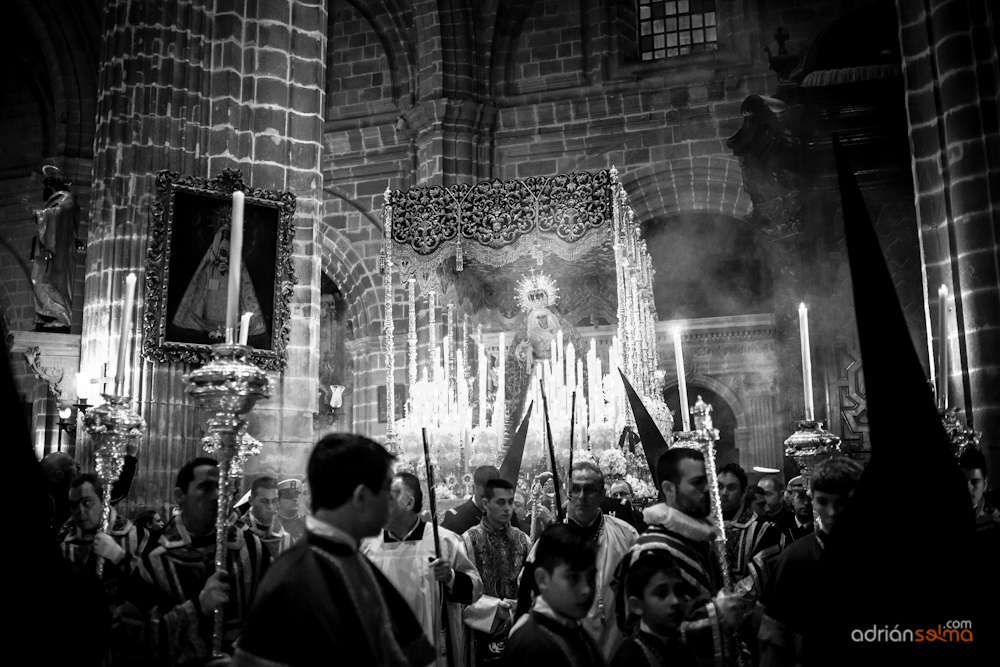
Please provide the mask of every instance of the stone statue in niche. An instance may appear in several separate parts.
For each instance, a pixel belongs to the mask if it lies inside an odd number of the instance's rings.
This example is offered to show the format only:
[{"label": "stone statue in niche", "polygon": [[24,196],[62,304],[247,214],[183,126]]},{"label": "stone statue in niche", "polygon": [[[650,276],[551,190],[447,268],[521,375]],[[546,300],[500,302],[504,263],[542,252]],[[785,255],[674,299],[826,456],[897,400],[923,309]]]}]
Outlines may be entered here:
[{"label": "stone statue in niche", "polygon": [[68,333],[71,324],[73,290],[80,210],[76,197],[70,190],[71,183],[56,166],[46,165],[42,167],[44,207],[35,211],[36,234],[32,247],[32,278],[35,306],[34,328],[37,332]]}]

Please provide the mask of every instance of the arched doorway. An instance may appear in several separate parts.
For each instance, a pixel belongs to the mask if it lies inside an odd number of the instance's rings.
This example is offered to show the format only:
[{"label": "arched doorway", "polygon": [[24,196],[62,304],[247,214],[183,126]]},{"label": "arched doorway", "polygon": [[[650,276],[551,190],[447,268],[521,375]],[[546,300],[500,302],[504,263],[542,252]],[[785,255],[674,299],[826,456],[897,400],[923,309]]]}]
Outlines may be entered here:
[{"label": "arched doorway", "polygon": [[[689,400],[693,406],[699,395],[703,401],[711,405],[713,409],[712,413],[713,425],[719,432],[719,439],[716,444],[716,455],[717,467],[721,467],[730,462],[739,463],[739,453],[735,441],[735,430],[737,426],[736,416],[729,404],[714,391],[695,382],[687,385]],[[676,431],[681,429],[680,404],[678,388],[675,384],[666,388],[664,392],[664,398],[667,406],[674,416]]]}]

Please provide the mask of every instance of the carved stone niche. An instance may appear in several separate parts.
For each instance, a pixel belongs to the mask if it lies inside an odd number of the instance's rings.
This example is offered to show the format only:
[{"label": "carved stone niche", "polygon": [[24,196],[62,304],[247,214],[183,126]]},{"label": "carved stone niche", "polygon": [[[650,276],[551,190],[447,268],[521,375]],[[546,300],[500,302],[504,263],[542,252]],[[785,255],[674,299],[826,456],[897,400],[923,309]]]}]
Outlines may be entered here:
[{"label": "carved stone niche", "polygon": [[22,355],[34,377],[47,384],[47,391],[59,404],[76,400],[77,394],[76,384],[79,367],[81,337],[77,334],[63,334],[28,331],[14,331],[10,353],[14,359]]}]

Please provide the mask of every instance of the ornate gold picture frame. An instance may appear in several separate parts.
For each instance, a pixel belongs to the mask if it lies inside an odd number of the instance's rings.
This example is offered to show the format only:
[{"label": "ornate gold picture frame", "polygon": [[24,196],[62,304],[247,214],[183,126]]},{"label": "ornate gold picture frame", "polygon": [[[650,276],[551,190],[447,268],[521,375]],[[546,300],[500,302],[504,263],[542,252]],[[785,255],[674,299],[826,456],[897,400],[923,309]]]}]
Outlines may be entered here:
[{"label": "ornate gold picture frame", "polygon": [[286,366],[290,324],[290,306],[295,280],[292,256],[296,199],[295,194],[248,187],[240,171],[227,169],[215,178],[186,176],[166,170],[158,173],[146,265],[142,355],[157,362],[179,361],[199,364],[210,360],[210,345],[223,342],[232,193],[238,189],[246,194],[240,312],[251,312],[248,345],[253,346],[252,361],[266,370],[281,370]]}]

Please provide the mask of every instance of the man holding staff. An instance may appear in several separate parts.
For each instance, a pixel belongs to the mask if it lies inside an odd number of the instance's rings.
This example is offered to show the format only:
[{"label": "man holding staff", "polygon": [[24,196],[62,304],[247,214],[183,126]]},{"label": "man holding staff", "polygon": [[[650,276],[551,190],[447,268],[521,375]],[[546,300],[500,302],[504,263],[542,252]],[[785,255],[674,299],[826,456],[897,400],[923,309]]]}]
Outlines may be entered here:
[{"label": "man holding staff", "polygon": [[[361,550],[399,591],[410,606],[424,630],[427,637],[437,648],[439,667],[449,667],[445,638],[450,639],[453,667],[464,667],[469,664],[470,643],[467,639],[462,617],[464,607],[477,601],[484,590],[479,573],[467,554],[463,540],[452,531],[439,526],[437,533],[440,553],[437,557],[433,526],[419,517],[423,506],[423,495],[419,479],[411,473],[395,474],[391,482],[389,513],[382,532],[362,542]],[[446,616],[447,627],[441,621]]]},{"label": "man holding staff", "polygon": [[191,665],[206,664],[211,657],[214,610],[222,608],[224,621],[223,648],[228,649],[239,635],[259,582],[271,561],[269,550],[249,531],[232,529],[227,540],[226,571],[215,571],[216,519],[220,484],[218,463],[213,459],[202,456],[186,463],[177,474],[174,500],[181,510],[166,526],[158,541],[149,545],[131,578],[122,613],[121,631],[126,635],[118,644],[136,664]]},{"label": "man holding staff", "polygon": [[[684,447],[675,447],[661,455],[656,464],[656,474],[665,502],[648,508],[643,517],[650,526],[622,561],[618,573],[618,594],[619,624],[626,631],[638,621],[628,616],[625,594],[629,568],[642,553],[662,548],[679,564],[681,577],[693,592],[693,599],[680,630],[685,642],[695,651],[701,664],[721,667],[738,665],[741,657],[735,639],[735,632],[744,617],[742,598],[723,591],[724,577],[716,544],[717,528],[708,521],[711,509],[705,458],[701,451]],[[729,641],[719,641],[723,637],[728,637]]]}]

